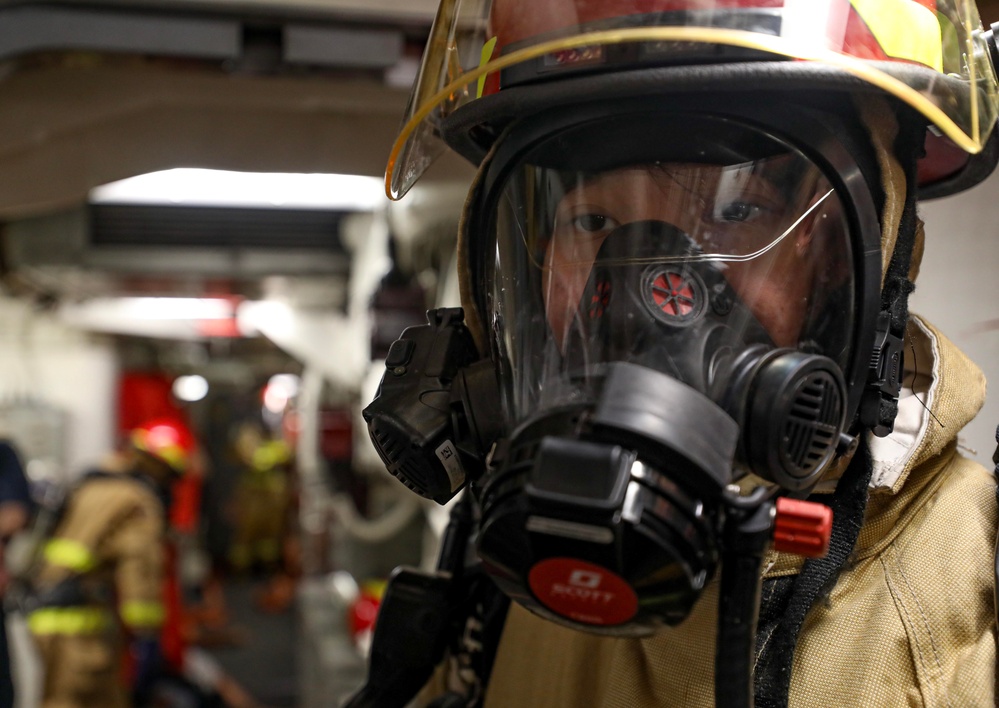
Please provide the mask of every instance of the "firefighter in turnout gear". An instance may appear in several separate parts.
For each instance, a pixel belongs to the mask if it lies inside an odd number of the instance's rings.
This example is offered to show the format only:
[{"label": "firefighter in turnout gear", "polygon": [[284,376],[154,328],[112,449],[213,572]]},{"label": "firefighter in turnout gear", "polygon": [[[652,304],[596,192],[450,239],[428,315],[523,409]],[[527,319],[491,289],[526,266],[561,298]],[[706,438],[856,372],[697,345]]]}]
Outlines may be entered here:
[{"label": "firefighter in turnout gear", "polygon": [[[479,707],[724,708],[833,706],[995,706],[997,481],[990,470],[960,454],[956,437],[985,401],[983,373],[936,328],[907,309],[924,247],[918,201],[955,194],[980,182],[996,168],[999,46],[968,0],[443,0],[386,173],[387,194],[399,199],[446,148],[478,167],[462,214],[457,251],[462,307],[436,310],[392,345],[377,398],[364,410],[373,442],[391,473],[420,495],[444,505],[463,490],[433,575],[402,569],[389,582],[376,626],[369,679],[349,708],[404,706],[423,685],[418,705]],[[467,590],[480,572],[510,599],[509,610],[491,624],[486,595]]]},{"label": "firefighter in turnout gear", "polygon": [[287,518],[291,493],[289,480],[291,453],[286,443],[279,439],[269,439],[260,426],[252,423],[241,426],[233,446],[242,469],[235,493],[235,520],[232,545],[229,552],[230,563],[237,573],[258,570],[264,573],[273,573],[281,566],[283,544],[287,527]]},{"label": "firefighter in turnout gear", "polygon": [[[44,675],[43,708],[62,708],[104,706],[110,708],[144,703],[160,666],[159,633],[164,620],[163,591],[165,510],[168,505],[170,484],[186,469],[195,446],[187,428],[170,420],[156,420],[134,429],[123,447],[108,457],[98,468],[85,474],[67,497],[59,519],[43,549],[40,566],[34,577],[34,607],[28,616],[28,626],[38,646]],[[131,686],[123,678],[123,658],[126,647],[131,656]]]}]

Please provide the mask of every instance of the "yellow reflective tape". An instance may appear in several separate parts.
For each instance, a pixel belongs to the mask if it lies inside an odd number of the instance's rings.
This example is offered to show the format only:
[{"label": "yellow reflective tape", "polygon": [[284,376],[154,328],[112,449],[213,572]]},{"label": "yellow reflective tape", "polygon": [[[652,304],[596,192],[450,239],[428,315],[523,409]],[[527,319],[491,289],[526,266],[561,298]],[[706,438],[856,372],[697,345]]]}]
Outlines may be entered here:
[{"label": "yellow reflective tape", "polygon": [[127,601],[122,603],[120,609],[122,621],[131,628],[154,628],[163,624],[165,616],[165,609],[162,603],[153,601]]},{"label": "yellow reflective tape", "polygon": [[27,620],[29,630],[36,635],[62,634],[71,635],[94,634],[104,631],[110,625],[110,618],[108,612],[102,608],[90,607],[54,607],[39,609],[29,614]]},{"label": "yellow reflective tape", "polygon": [[290,455],[287,445],[281,441],[273,441],[263,444],[254,450],[252,458],[252,465],[255,470],[260,471],[267,471],[277,466],[288,462]]},{"label": "yellow reflective tape", "polygon": [[[492,57],[498,38],[497,36],[492,36],[484,45],[481,51],[480,60],[480,66],[487,64]],[[487,76],[484,74],[478,78],[476,98],[481,98],[483,93]]]},{"label": "yellow reflective tape", "polygon": [[943,73],[943,56],[940,24],[936,14],[926,6],[912,0],[851,0],[852,5],[868,27],[886,54],[890,57],[917,62]]},{"label": "yellow reflective tape", "polygon": [[93,569],[96,564],[96,560],[89,548],[80,542],[69,539],[53,538],[46,543],[43,553],[45,559],[48,563],[80,573],[86,572]]},{"label": "yellow reflective tape", "polygon": [[387,585],[387,581],[383,580],[367,580],[362,583],[361,588],[363,592],[380,600],[383,598]]}]

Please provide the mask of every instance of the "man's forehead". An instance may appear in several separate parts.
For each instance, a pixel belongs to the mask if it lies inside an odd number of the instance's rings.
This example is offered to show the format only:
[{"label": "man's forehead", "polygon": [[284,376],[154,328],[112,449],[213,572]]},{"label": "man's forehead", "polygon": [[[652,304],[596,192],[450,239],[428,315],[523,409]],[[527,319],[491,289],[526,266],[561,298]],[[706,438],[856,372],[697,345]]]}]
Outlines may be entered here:
[{"label": "man's forehead", "polygon": [[610,188],[644,184],[663,186],[680,183],[690,186],[734,186],[761,179],[766,179],[780,174],[794,163],[794,155],[786,154],[763,159],[726,165],[713,163],[681,162],[656,162],[628,166],[600,172],[578,174],[574,188]]},{"label": "man's forehead", "polygon": [[615,120],[588,121],[565,129],[532,147],[524,157],[525,164],[560,171],[586,173],[597,173],[641,164],[669,163],[729,166],[762,161],[794,153],[793,148],[760,130],[710,116],[681,114],[665,114],[654,112],[619,117]]}]

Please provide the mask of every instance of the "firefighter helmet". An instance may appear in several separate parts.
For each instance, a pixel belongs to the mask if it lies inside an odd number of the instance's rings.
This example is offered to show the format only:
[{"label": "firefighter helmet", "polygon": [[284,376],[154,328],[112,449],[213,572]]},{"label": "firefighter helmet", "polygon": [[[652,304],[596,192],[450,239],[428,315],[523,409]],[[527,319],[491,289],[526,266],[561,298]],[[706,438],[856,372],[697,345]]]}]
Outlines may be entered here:
[{"label": "firefighter helmet", "polygon": [[168,418],[160,418],[147,421],[131,431],[130,440],[135,448],[164,461],[176,474],[183,474],[189,465],[195,449],[194,438],[187,426],[177,420]]},{"label": "firefighter helmet", "polygon": [[[919,165],[920,197],[945,196],[978,183],[993,170],[999,151],[990,139],[996,122],[997,79],[975,4],[964,0],[562,0],[541,3],[531,0],[443,0],[433,27],[402,128],[389,157],[385,187],[390,198],[400,199],[447,144],[477,164],[510,120],[538,108],[537,97],[491,101],[512,88],[559,82],[566,91],[548,94],[544,101],[623,98],[625,93],[745,91],[773,89],[838,91],[842,93],[881,92],[921,113],[928,121],[926,152]],[[459,119],[463,106],[482,104]]]}]

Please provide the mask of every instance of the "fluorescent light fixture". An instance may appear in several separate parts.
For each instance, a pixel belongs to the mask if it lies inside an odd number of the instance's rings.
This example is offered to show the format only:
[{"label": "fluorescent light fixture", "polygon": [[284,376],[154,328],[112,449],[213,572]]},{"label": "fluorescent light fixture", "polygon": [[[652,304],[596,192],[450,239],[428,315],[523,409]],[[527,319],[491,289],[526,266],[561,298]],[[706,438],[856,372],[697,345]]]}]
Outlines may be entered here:
[{"label": "fluorescent light fixture", "polygon": [[119,298],[116,304],[121,317],[148,320],[208,320],[231,319],[235,313],[235,306],[230,300],[218,298],[182,298],[160,297],[136,297],[132,298]]},{"label": "fluorescent light fixture", "polygon": [[187,402],[195,402],[203,399],[207,394],[209,389],[209,385],[206,379],[199,375],[190,375],[186,376],[181,376],[175,379],[172,388],[173,393],[179,400]]},{"label": "fluorescent light fixture", "polygon": [[125,297],[121,298],[96,298],[80,303],[69,303],[59,306],[59,316],[64,322],[78,328],[132,335],[184,339],[199,339],[208,336],[237,336],[235,314],[236,302],[222,298]]},{"label": "fluorescent light fixture", "polygon": [[95,188],[90,193],[89,201],[93,204],[123,204],[231,207],[371,211],[386,203],[383,180],[376,177],[334,174],[256,173],[190,168],[176,168],[132,177]]},{"label": "fluorescent light fixture", "polygon": [[282,342],[295,337],[296,332],[294,312],[290,306],[283,302],[272,300],[246,301],[240,304],[237,313],[237,319],[240,329],[248,335],[258,333],[276,341]]}]

